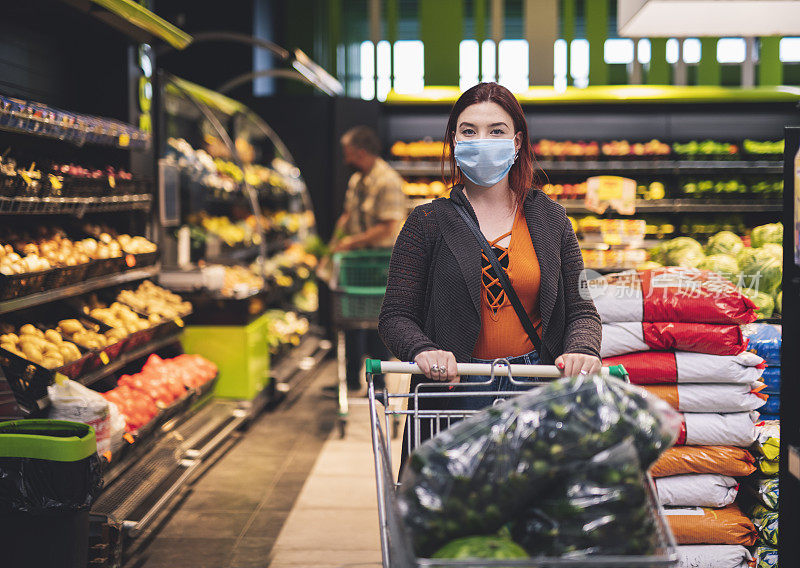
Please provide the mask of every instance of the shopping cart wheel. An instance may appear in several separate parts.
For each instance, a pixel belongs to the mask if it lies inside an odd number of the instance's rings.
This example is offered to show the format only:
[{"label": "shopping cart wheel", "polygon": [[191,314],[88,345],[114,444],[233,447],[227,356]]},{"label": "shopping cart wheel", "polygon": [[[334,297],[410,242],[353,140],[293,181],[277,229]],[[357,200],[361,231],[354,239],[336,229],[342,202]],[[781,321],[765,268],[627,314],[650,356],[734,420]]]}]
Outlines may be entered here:
[{"label": "shopping cart wheel", "polygon": [[347,421],[346,418],[340,418],[338,421],[339,434],[341,439],[345,438],[346,432],[346,425]]}]

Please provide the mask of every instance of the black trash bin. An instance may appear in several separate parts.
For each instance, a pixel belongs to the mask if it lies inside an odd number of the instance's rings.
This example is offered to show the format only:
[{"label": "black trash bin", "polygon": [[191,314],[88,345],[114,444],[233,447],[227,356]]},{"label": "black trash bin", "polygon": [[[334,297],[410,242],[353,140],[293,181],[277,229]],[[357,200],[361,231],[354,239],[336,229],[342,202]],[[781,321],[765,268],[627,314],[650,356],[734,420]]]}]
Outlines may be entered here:
[{"label": "black trash bin", "polygon": [[0,559],[3,566],[26,568],[85,568],[87,564],[89,511],[94,498],[102,487],[101,465],[96,452],[95,434],[92,427],[81,423],[50,420],[20,420],[0,423]]}]

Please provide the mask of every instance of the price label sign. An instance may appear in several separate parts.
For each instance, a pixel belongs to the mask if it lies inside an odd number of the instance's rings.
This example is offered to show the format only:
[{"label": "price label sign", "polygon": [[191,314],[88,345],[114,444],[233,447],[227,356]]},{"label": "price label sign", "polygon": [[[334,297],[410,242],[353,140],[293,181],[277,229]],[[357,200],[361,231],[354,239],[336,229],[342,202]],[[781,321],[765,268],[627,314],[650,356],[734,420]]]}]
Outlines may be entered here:
[{"label": "price label sign", "polygon": [[596,176],[587,179],[587,194],[585,200],[585,207],[591,211],[600,214],[604,213],[609,207],[624,215],[631,215],[635,213],[635,206],[636,184],[635,180],[616,176]]},{"label": "price label sign", "polygon": [[174,322],[175,322],[177,326],[182,328],[185,325],[183,320],[179,317],[177,318],[175,318]]},{"label": "price label sign", "polygon": [[108,365],[110,361],[109,357],[105,351],[104,351],[100,353],[99,357],[102,362],[104,365]]},{"label": "price label sign", "polygon": [[136,258],[135,256],[131,254],[126,254],[125,259],[126,265],[130,268],[132,268],[136,266]]},{"label": "price label sign", "polygon": [[127,134],[123,134],[119,136],[118,141],[119,146],[124,148],[129,146],[130,144],[130,136]]}]

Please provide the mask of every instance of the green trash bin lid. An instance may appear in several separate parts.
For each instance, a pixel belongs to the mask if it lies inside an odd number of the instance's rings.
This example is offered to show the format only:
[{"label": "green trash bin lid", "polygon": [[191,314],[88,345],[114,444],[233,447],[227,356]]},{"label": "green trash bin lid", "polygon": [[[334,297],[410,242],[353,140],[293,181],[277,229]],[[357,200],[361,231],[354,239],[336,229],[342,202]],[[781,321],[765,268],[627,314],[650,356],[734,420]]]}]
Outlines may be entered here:
[{"label": "green trash bin lid", "polygon": [[97,452],[95,434],[93,426],[82,423],[42,419],[31,419],[5,422],[0,423],[0,457],[13,458],[28,458],[64,462],[72,462],[82,460]]}]

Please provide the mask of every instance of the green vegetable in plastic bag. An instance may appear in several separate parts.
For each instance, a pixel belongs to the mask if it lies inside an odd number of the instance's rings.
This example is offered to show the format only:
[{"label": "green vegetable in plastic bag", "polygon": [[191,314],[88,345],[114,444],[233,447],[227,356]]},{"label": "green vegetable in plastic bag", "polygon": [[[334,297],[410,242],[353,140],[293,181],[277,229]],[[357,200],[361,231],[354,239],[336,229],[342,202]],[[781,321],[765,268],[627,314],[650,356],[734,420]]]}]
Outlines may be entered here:
[{"label": "green vegetable in plastic bag", "polygon": [[529,558],[527,551],[511,539],[498,536],[473,536],[457,539],[447,544],[435,553],[431,558],[438,559],[514,559]]},{"label": "green vegetable in plastic bag", "polygon": [[644,475],[641,471],[633,444],[628,441],[599,454],[578,470],[568,475],[522,514],[520,519],[512,524],[512,536],[534,556],[569,557],[597,555],[651,555],[657,546],[657,529],[647,498]]},{"label": "green vegetable in plastic bag", "polygon": [[754,228],[751,233],[751,247],[760,247],[767,243],[776,243],[782,245],[783,241],[783,224],[779,222],[780,223],[775,223],[758,226]]},{"label": "green vegetable in plastic bag", "polygon": [[680,416],[664,402],[641,389],[618,380],[584,376],[559,380],[475,414],[421,445],[410,457],[402,475],[398,503],[418,555],[430,554],[452,540],[464,536],[493,534],[506,523],[519,518],[520,514],[564,479],[566,475],[578,471],[597,454],[631,438],[642,467],[647,468],[676,439],[680,426]]},{"label": "green vegetable in plastic bag", "polygon": [[714,235],[708,240],[705,251],[709,255],[715,255],[722,254],[729,255],[734,257],[740,253],[744,248],[744,244],[739,236],[730,231],[720,231]]}]

